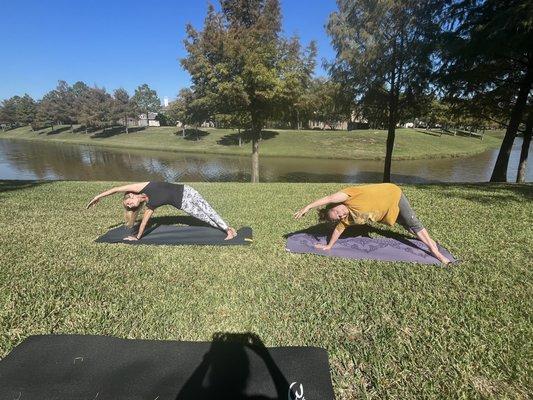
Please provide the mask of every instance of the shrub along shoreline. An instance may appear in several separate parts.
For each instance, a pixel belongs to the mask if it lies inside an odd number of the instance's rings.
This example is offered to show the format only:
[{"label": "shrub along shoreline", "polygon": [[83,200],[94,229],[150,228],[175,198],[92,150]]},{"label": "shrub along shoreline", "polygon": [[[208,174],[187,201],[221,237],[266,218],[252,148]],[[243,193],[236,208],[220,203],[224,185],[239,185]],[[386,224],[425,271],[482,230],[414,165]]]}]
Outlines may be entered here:
[{"label": "shrub along shoreline", "polygon": [[[229,129],[216,129],[188,130],[184,139],[181,129],[174,127],[152,127],[135,131],[125,134],[122,127],[108,129],[106,133],[98,131],[88,135],[80,132],[71,132],[69,126],[59,126],[52,132],[50,128],[33,132],[29,126],[0,132],[0,138],[97,146],[128,149],[140,149],[189,153],[232,155],[249,155],[251,151],[251,144],[247,142],[246,134],[242,138],[242,146],[239,146],[238,131]],[[387,132],[383,130],[336,131],[286,130],[264,130],[260,148],[260,155],[270,157],[293,157],[331,159],[384,160]],[[451,136],[447,135],[437,136],[412,129],[398,129],[396,134],[395,149],[393,155],[393,160],[430,159],[464,157],[478,154],[490,149],[497,148],[501,143],[501,138],[486,134],[483,140],[471,137]]]},{"label": "shrub along shoreline", "polygon": [[[62,181],[48,182],[0,181],[1,221],[0,240],[0,358],[15,346],[31,334],[70,333],[108,335],[130,338],[210,341],[216,332],[254,332],[267,345],[316,345],[328,349],[337,399],[369,398],[526,398],[532,383],[529,365],[532,273],[531,266],[532,231],[531,204],[533,185],[485,184],[402,185],[416,212],[433,237],[464,261],[449,269],[434,266],[339,259],[286,253],[284,235],[317,223],[315,214],[298,221],[292,219],[292,213],[313,199],[338,189],[340,184],[289,184],[203,183],[193,184],[226,220],[236,227],[247,225],[254,227],[254,244],[246,247],[196,247],[107,245],[94,243],[95,238],[121,221],[120,198],[105,198],[95,209],[84,210],[86,203],[97,193],[119,183]],[[161,208],[154,217],[177,215],[172,208]]]}]

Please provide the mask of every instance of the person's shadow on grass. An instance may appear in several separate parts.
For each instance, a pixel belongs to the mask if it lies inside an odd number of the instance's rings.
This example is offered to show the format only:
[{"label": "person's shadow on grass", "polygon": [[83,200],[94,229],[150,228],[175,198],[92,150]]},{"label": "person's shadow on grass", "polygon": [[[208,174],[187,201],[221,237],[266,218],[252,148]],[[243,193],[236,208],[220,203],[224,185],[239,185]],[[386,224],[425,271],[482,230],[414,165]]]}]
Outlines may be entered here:
[{"label": "person's shadow on grass", "polygon": [[[288,395],[289,386],[288,382],[272,358],[268,350],[257,335],[252,333],[215,333],[209,350],[204,356],[203,360],[187,381],[176,398],[176,400],[204,400],[211,399],[246,400],[263,400],[286,399]],[[257,355],[265,365],[269,373],[276,392],[275,398],[260,394],[256,395],[246,393],[250,377],[250,360],[249,356],[252,352]],[[263,381],[263,387],[267,386]]]}]

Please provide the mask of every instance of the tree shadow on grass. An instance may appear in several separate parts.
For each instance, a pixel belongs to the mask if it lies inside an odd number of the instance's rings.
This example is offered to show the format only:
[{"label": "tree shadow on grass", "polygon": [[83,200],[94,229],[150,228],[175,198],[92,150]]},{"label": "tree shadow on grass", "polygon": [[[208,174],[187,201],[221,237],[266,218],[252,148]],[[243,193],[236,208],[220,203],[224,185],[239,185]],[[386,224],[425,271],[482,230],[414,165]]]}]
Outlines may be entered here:
[{"label": "tree shadow on grass", "polygon": [[70,126],[62,126],[64,127],[55,128],[52,130],[48,132],[46,132],[46,135],[51,136],[49,135],[54,135],[67,131],[71,129]]},{"label": "tree shadow on grass", "polygon": [[181,137],[185,140],[192,141],[199,141],[210,134],[209,132],[200,129],[194,128],[186,128],[184,133],[183,134],[183,130],[178,130],[180,131],[175,132],[175,135]]},{"label": "tree shadow on grass", "polygon": [[[253,135],[251,131],[247,130],[240,133],[234,133],[226,135],[221,138],[217,140],[217,144],[228,146],[232,146],[239,145],[239,136],[242,143],[248,143],[252,141]],[[268,140],[276,137],[279,133],[275,131],[270,131],[260,131],[260,140]]]},{"label": "tree shadow on grass", "polygon": [[442,136],[442,132],[440,131],[431,131],[419,129],[415,129],[416,132],[426,134],[432,136],[440,137]]},{"label": "tree shadow on grass", "polygon": [[518,201],[531,202],[533,199],[533,184],[491,183],[464,183],[460,184],[454,183],[443,183],[445,184],[422,185],[416,186],[417,189],[426,190],[430,190],[441,196],[448,198],[451,201],[456,198],[477,202],[483,205],[504,204],[513,201]]},{"label": "tree shadow on grass", "polygon": [[20,180],[0,180],[0,195],[11,191],[22,190],[39,186],[46,184],[52,183],[52,181],[42,181]]},{"label": "tree shadow on grass", "polygon": [[[120,126],[116,126],[109,128],[108,128],[104,131],[98,131],[90,136],[90,138],[107,138],[120,135],[126,134],[125,127],[121,125]],[[133,133],[140,131],[142,131],[146,129],[146,127],[129,127],[128,130],[128,134]]]}]

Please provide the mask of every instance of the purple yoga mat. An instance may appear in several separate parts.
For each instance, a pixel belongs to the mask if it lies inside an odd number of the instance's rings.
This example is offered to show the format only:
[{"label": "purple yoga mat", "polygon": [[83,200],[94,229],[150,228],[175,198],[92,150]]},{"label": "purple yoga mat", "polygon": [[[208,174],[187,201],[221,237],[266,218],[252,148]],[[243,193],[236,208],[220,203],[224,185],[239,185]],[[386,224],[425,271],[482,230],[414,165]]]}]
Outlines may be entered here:
[{"label": "purple yoga mat", "polygon": [[[386,261],[398,261],[440,265],[440,261],[432,255],[425,244],[419,240],[406,238],[401,241],[393,238],[372,238],[363,236],[340,238],[331,250],[327,251],[317,249],[313,246],[317,243],[327,244],[327,240],[326,236],[314,235],[306,233],[297,233],[290,236],[287,241],[286,250],[293,253],[310,253],[319,255],[355,259],[368,259]],[[454,257],[450,254],[448,250],[439,245],[438,247],[442,254],[452,261],[456,261]]]}]

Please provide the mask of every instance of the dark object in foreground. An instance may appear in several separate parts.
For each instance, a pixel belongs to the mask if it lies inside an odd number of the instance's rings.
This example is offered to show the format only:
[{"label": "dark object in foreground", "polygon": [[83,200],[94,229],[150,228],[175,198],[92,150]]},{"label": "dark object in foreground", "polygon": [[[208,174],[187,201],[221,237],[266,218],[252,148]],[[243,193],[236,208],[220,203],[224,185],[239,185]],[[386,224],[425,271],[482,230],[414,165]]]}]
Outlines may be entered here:
[{"label": "dark object in foreground", "polygon": [[309,347],[288,347],[266,348],[255,334],[248,333],[240,334],[220,333],[214,335],[212,342],[191,342],[132,340],[101,336],[65,335],[30,336],[0,362],[0,398],[4,399],[127,399],[190,400],[219,399],[313,399],[330,400],[334,399],[327,355],[324,349]]},{"label": "dark object in foreground", "polygon": [[230,240],[225,240],[226,233],[218,229],[205,226],[187,226],[165,225],[157,225],[146,230],[144,235],[139,241],[134,241],[122,240],[126,237],[133,233],[128,227],[122,226],[112,229],[95,240],[99,243],[116,243],[158,245],[248,245],[252,242],[252,228],[248,227],[243,227],[237,231],[237,236]]},{"label": "dark object in foreground", "polygon": [[[297,233],[288,236],[286,247],[287,251],[294,253],[311,253],[325,256],[329,256],[353,259],[367,259],[385,261],[413,262],[417,263],[441,265],[440,261],[433,256],[425,244],[419,240],[408,238],[372,238],[363,236],[349,237],[339,239],[331,250],[327,251],[317,249],[313,246],[318,243],[327,244],[327,235],[323,234]],[[448,250],[437,244],[441,253],[453,262],[457,260],[449,252]]]}]

